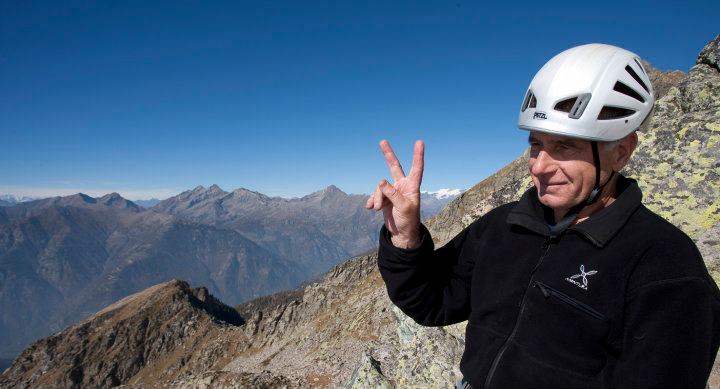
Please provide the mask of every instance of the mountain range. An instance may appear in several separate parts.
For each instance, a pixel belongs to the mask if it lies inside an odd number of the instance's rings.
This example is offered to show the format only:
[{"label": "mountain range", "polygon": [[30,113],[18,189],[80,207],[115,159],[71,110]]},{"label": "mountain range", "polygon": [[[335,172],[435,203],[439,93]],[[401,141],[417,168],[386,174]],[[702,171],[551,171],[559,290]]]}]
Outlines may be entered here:
[{"label": "mountain range", "polygon": [[115,193],[96,198],[81,194],[20,202],[0,208],[0,357],[11,358],[31,341],[57,331],[89,315],[112,302],[155,284],[178,278],[207,286],[211,293],[232,304],[281,290],[293,288],[325,271],[344,258],[366,252],[375,245],[375,234],[381,223],[381,214],[363,209],[367,196],[346,194],[333,185],[301,198],[282,199],[243,189],[227,192],[214,185],[208,188],[200,186],[160,202],[150,209],[145,209]]}]

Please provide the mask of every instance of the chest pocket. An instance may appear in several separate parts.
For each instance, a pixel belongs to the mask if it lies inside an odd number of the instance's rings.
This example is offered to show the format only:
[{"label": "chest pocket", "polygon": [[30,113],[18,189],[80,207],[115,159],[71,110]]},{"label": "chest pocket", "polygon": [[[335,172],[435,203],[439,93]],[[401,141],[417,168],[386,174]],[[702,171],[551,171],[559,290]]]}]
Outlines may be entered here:
[{"label": "chest pocket", "polygon": [[605,349],[604,344],[610,328],[609,320],[600,312],[588,305],[550,285],[539,281],[534,281],[526,296],[526,306],[518,328],[516,342],[538,360],[561,369],[568,370],[586,376],[596,376],[605,365]]}]

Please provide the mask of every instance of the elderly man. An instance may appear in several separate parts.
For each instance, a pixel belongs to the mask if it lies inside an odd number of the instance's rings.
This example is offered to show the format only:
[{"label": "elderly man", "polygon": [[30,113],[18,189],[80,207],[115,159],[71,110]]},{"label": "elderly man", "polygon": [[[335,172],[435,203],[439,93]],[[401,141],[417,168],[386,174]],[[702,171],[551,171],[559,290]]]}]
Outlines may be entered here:
[{"label": "elderly man", "polygon": [[466,341],[461,367],[464,388],[704,388],[720,342],[720,294],[694,244],[684,233],[642,205],[638,183],[620,174],[637,145],[636,131],[650,114],[654,99],[651,83],[637,55],[615,46],[592,44],[568,49],[547,62],[531,82],[519,113],[519,128],[529,131],[529,171],[534,184],[518,201],[498,207],[471,224],[447,244],[436,250],[429,232],[420,221],[420,187],[423,171],[424,143],[416,141],[412,169],[406,177],[388,141],[380,143],[395,183],[381,182],[365,206],[383,211],[385,223],[380,232],[379,267],[391,300],[418,323],[427,326],[447,325],[467,320]]}]

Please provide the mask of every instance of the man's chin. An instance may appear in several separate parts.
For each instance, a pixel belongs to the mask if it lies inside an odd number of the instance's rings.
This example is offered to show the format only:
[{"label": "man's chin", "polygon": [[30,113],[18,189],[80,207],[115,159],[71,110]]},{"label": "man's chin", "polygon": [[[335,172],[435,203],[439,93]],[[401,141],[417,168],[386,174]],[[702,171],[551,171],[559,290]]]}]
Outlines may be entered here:
[{"label": "man's chin", "polygon": [[570,202],[563,198],[559,196],[553,194],[547,193],[542,194],[538,192],[538,198],[541,203],[546,206],[554,210],[557,209],[567,209],[571,207]]}]

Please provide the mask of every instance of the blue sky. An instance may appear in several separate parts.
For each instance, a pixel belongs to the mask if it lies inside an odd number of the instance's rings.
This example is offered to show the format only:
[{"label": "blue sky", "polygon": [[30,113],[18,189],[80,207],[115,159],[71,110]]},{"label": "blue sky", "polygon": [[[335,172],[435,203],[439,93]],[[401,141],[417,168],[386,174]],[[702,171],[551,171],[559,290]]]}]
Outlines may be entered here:
[{"label": "blue sky", "polygon": [[525,90],[534,73],[554,54],[578,44],[597,42],[615,44],[634,51],[660,69],[689,70],[701,48],[719,32],[720,1],[658,2],[514,2],[497,6],[459,0],[430,2],[340,2],[255,1],[251,2],[130,1],[82,2],[0,2],[0,193],[47,195],[83,191],[92,195],[116,191],[132,199],[167,196],[195,186],[217,184],[227,190],[242,187],[272,195],[300,196],[333,184],[350,193],[369,193],[381,178],[390,177],[378,147],[378,140],[388,138],[409,171],[413,141],[420,138],[426,141],[426,165],[423,190],[470,187],[521,154],[526,146],[526,134],[516,128],[516,115]]}]

